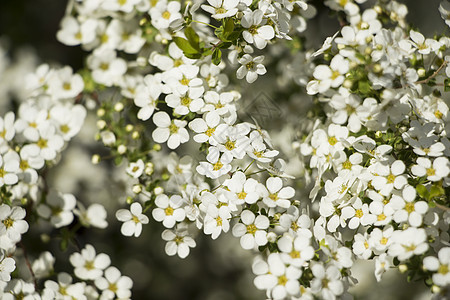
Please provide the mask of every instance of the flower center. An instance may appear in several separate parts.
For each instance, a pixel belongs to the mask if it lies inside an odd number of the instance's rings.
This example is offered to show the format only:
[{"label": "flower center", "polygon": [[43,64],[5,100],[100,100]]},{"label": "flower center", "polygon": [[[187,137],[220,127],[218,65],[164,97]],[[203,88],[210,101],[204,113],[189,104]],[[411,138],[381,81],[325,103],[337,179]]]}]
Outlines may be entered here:
[{"label": "flower center", "polygon": [[246,64],[246,68],[249,70],[252,70],[254,67],[254,62],[252,61]]},{"label": "flower center", "polygon": [[215,9],[215,14],[223,14],[227,12],[227,10],[225,8],[221,7]]},{"label": "flower center", "polygon": [[291,258],[296,259],[300,258],[301,256],[299,251],[294,250],[293,249],[290,253]]},{"label": "flower center", "polygon": [[363,211],[361,209],[357,209],[355,213],[355,216],[359,218],[361,218],[363,215]]},{"label": "flower center", "polygon": [[343,169],[351,169],[352,165],[352,163],[348,160],[346,161],[342,164]]},{"label": "flower center", "polygon": [[428,168],[426,171],[427,176],[434,176],[435,174],[435,169],[433,168]]},{"label": "flower center", "polygon": [[216,171],[220,170],[223,166],[223,164],[219,161],[217,162],[213,165],[213,170]]},{"label": "flower center", "polygon": [[41,138],[37,143],[37,146],[42,149],[47,147],[47,140]]},{"label": "flower center", "polygon": [[229,151],[233,150],[235,147],[235,142],[228,139],[226,143],[225,144],[225,148]]},{"label": "flower center", "polygon": [[163,11],[162,17],[167,20],[169,19],[171,15],[169,11],[165,11],[164,13]]},{"label": "flower center", "polygon": [[237,194],[238,198],[238,199],[242,200],[246,198],[247,195],[248,194],[243,191]]},{"label": "flower center", "polygon": [[328,141],[330,145],[334,146],[337,142],[337,141],[336,137],[332,136],[333,137],[329,137]]},{"label": "flower center", "polygon": [[380,244],[385,245],[387,244],[388,240],[386,237],[382,237],[380,241]]},{"label": "flower center", "polygon": [[377,219],[378,221],[382,221],[386,219],[386,217],[383,213],[379,215],[378,215]]},{"label": "flower center", "polygon": [[210,137],[214,133],[215,129],[216,128],[208,128],[205,132],[206,135]]},{"label": "flower center", "polygon": [[278,285],[280,285],[285,286],[288,281],[287,277],[284,275],[280,276],[278,278]]},{"label": "flower center", "polygon": [[108,289],[114,293],[116,293],[118,289],[116,284],[114,283],[110,283],[108,287]]},{"label": "flower center", "polygon": [[449,272],[449,266],[447,265],[440,265],[438,269],[438,273],[445,275]]},{"label": "flower center", "polygon": [[278,200],[278,196],[277,193],[272,193],[274,194],[270,194],[269,197],[270,199],[274,201]]},{"label": "flower center", "polygon": [[66,81],[63,85],[63,89],[66,90],[70,90],[71,88],[71,84],[67,82]]},{"label": "flower center", "polygon": [[443,117],[443,113],[438,110],[437,109],[434,113],[434,114],[437,119],[442,119]]},{"label": "flower center", "polygon": [[170,126],[169,127],[170,134],[175,134],[177,133],[179,128],[172,122]]},{"label": "flower center", "polygon": [[257,230],[256,226],[253,224],[251,224],[246,227],[247,228],[247,232],[253,235],[254,235]]},{"label": "flower center", "polygon": [[85,269],[89,270],[93,270],[94,268],[94,262],[92,261],[86,261],[84,266],[85,268]]},{"label": "flower center", "polygon": [[414,203],[408,202],[410,203],[406,203],[405,208],[405,209],[409,214],[415,211],[415,208]]},{"label": "flower center", "polygon": [[391,184],[394,183],[394,182],[396,178],[396,176],[392,174],[389,174],[387,177],[387,183]]},{"label": "flower center", "polygon": [[216,222],[217,226],[222,226],[222,219],[219,215],[216,219]]},{"label": "flower center", "polygon": [[7,229],[13,226],[14,223],[14,219],[13,221],[12,219],[8,217],[8,218],[2,221],[2,222]]},{"label": "flower center", "polygon": [[181,99],[181,104],[184,106],[189,106],[192,101],[192,99],[187,96],[183,96]]},{"label": "flower center", "polygon": [[167,216],[169,216],[173,215],[174,210],[173,208],[169,206],[170,207],[167,207],[164,211]]}]

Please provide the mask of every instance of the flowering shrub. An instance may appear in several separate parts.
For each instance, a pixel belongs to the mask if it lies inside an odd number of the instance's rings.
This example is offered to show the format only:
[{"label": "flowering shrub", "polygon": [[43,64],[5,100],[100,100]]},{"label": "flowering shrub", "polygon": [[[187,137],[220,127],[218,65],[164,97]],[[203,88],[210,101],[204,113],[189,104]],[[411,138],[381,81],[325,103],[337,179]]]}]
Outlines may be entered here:
[{"label": "flowering shrub", "polygon": [[[167,255],[185,259],[196,246],[196,238],[200,232],[214,239],[230,233],[253,258],[254,285],[272,299],[331,299],[351,297],[349,289],[358,283],[352,275],[352,266],[363,259],[373,261],[378,282],[389,268],[397,268],[411,280],[421,280],[437,299],[450,295],[450,179],[449,102],[450,78],[450,39],[443,34],[427,38],[406,21],[407,7],[395,1],[324,1],[342,27],[318,49],[308,48],[304,37],[317,10],[308,1],[226,0],[220,1],[74,0],[70,2],[56,37],[66,46],[80,46],[86,53],[85,67],[75,72],[70,66],[58,67],[42,64],[24,78],[25,95],[16,108],[0,117],[0,283],[2,299],[130,299],[135,274],[123,275],[108,254],[97,251],[94,244],[82,241],[81,232],[107,228],[108,203],[83,204],[75,195],[48,185],[47,171],[59,163],[67,147],[90,117],[96,116],[96,139],[110,150],[92,156],[93,165],[108,161],[128,177],[125,187],[129,196],[121,198],[115,216],[122,235],[136,239],[144,235],[151,218],[161,223],[160,231]],[[24,241],[38,235],[44,240],[56,240],[69,265],[57,260],[49,248],[31,263]],[[264,93],[248,106],[247,92],[267,76],[277,77],[266,82],[278,101]],[[268,124],[261,116],[258,100],[270,114],[283,111],[283,123]],[[444,21],[449,26],[450,4],[446,0],[438,7]],[[278,61],[283,69],[277,74],[269,74]],[[298,94],[310,102],[298,105]]]}]

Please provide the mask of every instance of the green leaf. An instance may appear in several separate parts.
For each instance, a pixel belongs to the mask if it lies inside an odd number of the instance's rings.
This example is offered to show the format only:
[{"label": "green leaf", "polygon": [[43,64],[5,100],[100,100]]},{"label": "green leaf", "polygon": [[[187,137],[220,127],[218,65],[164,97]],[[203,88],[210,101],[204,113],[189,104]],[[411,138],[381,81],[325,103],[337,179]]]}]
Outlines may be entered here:
[{"label": "green leaf", "polygon": [[444,80],[444,90],[445,92],[449,92],[450,90],[450,78],[448,78]]},{"label": "green leaf", "polygon": [[223,35],[226,39],[233,31],[234,29],[234,20],[232,18],[229,18],[225,21]]},{"label": "green leaf", "polygon": [[371,89],[370,83],[367,81],[359,81],[358,84],[358,89],[362,94],[366,94],[370,93]]},{"label": "green leaf", "polygon": [[213,51],[212,56],[212,63],[216,65],[219,65],[221,61],[221,58],[222,54],[220,49],[218,48],[217,48]]},{"label": "green leaf", "polygon": [[428,200],[429,198],[429,193],[427,189],[424,185],[420,184],[416,186],[416,190],[420,197],[421,197]]},{"label": "green leaf", "polygon": [[233,44],[230,42],[221,42],[218,46],[217,48],[224,49],[228,48]]},{"label": "green leaf", "polygon": [[196,50],[199,52],[200,52],[200,42],[198,34],[195,31],[192,27],[186,27],[185,31],[184,32],[190,45]]},{"label": "green leaf", "polygon": [[240,30],[236,31],[234,31],[229,34],[228,33],[227,40],[229,41],[233,41],[237,40],[240,36],[242,31]]},{"label": "green leaf", "polygon": [[432,198],[438,197],[446,193],[442,187],[433,185],[430,190],[429,195],[429,199],[434,199]]},{"label": "green leaf", "polygon": [[173,37],[173,39],[176,44],[185,54],[187,56],[186,54],[199,54],[199,51],[198,51],[191,45],[189,41],[183,38],[179,37]]},{"label": "green leaf", "polygon": [[215,30],[214,32],[217,37],[221,40],[225,39],[224,38],[223,36],[224,30],[222,26],[216,29]]}]

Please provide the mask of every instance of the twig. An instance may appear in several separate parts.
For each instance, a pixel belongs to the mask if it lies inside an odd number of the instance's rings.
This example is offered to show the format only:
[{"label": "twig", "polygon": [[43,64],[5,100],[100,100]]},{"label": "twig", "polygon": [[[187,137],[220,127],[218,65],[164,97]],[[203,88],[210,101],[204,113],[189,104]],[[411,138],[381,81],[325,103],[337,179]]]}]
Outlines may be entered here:
[{"label": "twig", "polygon": [[450,208],[440,204],[436,203],[435,202],[436,207],[440,208],[441,209],[446,211],[450,211]]},{"label": "twig", "polygon": [[440,67],[429,77],[423,80],[417,81],[416,80],[415,84],[425,84],[429,82],[432,79],[437,76],[440,71],[446,66],[448,62],[446,61],[444,61]]},{"label": "twig", "polygon": [[35,275],[32,269],[32,267],[27,255],[26,249],[23,243],[21,242],[19,242],[20,247],[23,249],[23,253],[25,260],[27,266],[30,272],[33,279],[34,284],[36,291],[37,289],[37,280]]}]

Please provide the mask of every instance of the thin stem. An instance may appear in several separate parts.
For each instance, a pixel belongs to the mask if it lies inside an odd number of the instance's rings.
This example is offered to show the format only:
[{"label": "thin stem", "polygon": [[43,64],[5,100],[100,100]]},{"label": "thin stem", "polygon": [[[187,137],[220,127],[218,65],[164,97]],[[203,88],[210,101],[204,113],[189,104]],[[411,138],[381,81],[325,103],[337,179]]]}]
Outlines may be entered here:
[{"label": "thin stem", "polygon": [[30,272],[33,279],[34,284],[36,291],[37,289],[37,280],[35,275],[32,269],[31,263],[30,262],[28,258],[26,249],[23,243],[21,242],[19,242],[19,246],[23,249],[23,253],[25,260],[27,266]]},{"label": "thin stem", "polygon": [[215,29],[218,29],[218,27],[216,27],[210,24],[203,22],[195,20],[192,20],[192,22],[194,22],[205,25],[209,26]]},{"label": "thin stem", "polygon": [[440,208],[441,209],[446,211],[450,211],[450,208],[440,204],[436,203],[435,202],[436,207]]},{"label": "thin stem", "polygon": [[255,159],[253,159],[251,163],[244,169],[243,173],[245,173],[255,161]]},{"label": "thin stem", "polygon": [[423,80],[417,81],[416,80],[415,84],[425,84],[427,83],[435,77],[436,77],[441,70],[446,66],[448,62],[446,61],[444,61],[440,67],[429,77]]}]

